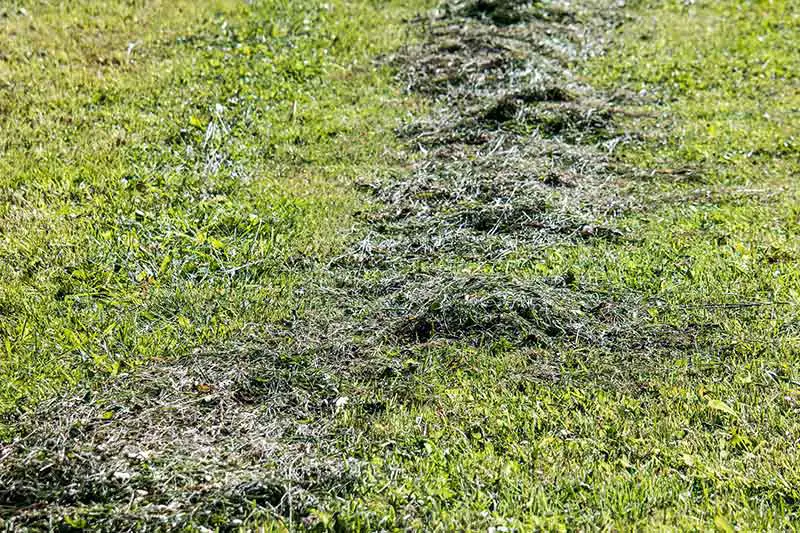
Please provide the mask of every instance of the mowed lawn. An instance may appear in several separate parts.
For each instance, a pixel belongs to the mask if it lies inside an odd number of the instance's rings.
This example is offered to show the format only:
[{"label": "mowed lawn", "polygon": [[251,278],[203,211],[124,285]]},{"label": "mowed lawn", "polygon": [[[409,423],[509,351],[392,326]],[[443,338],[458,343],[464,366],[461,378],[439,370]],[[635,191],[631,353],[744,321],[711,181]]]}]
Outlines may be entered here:
[{"label": "mowed lawn", "polygon": [[[545,347],[521,348],[513,337],[482,344],[452,341],[416,347],[410,391],[402,398],[383,398],[380,387],[366,391],[385,401],[376,413],[342,401],[334,415],[341,455],[361,462],[350,491],[320,501],[303,519],[279,516],[269,527],[356,530],[621,530],[782,531],[796,529],[800,514],[800,184],[800,13],[793,1],[641,1],[622,8],[619,28],[603,35],[608,51],[573,67],[613,108],[619,135],[605,145],[635,207],[612,221],[619,238],[578,240],[513,251],[502,258],[462,267],[524,280],[557,279],[607,301],[597,313],[618,318],[619,345],[564,337]],[[425,2],[313,1],[113,2],[82,0],[65,4],[22,1],[0,10],[0,429],[10,442],[18,419],[38,402],[82,383],[115,379],[142,365],[269,334],[269,325],[307,312],[296,288],[310,281],[363,230],[356,213],[371,206],[353,185],[362,175],[405,171],[397,125],[429,108],[424,95],[406,95],[391,70],[373,60],[418,38],[425,29],[410,19],[432,6]],[[405,345],[381,347],[404,355]]]}]

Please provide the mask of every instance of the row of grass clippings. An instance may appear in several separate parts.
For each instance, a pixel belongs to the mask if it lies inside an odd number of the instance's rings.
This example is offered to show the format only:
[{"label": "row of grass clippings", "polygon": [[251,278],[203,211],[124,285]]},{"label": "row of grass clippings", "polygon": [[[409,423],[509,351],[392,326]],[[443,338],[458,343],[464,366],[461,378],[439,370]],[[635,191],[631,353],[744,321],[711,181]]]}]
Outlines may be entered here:
[{"label": "row of grass clippings", "polygon": [[[408,472],[391,472],[391,460],[377,462],[375,457],[430,457],[434,453],[419,434],[406,442],[386,429],[394,411],[436,407],[443,399],[432,378],[455,369],[482,368],[480,357],[532,362],[496,379],[498,388],[561,383],[564,347],[624,352],[633,371],[657,350],[679,350],[688,340],[684,331],[641,325],[644,301],[629,293],[610,294],[584,283],[570,271],[557,275],[520,274],[507,265],[535,263],[551,247],[587,243],[620,243],[632,238],[616,226],[620,216],[647,208],[628,177],[637,173],[615,158],[615,147],[633,137],[617,121],[631,95],[600,93],[574,73],[576,64],[603,53],[604,39],[623,17],[619,8],[603,2],[518,2],[514,0],[471,0],[445,3],[410,23],[423,32],[423,40],[383,58],[401,86],[428,106],[396,129],[402,148],[391,154],[392,168],[366,174],[354,185],[371,199],[371,207],[358,214],[359,228],[348,249],[321,266],[314,278],[296,289],[306,302],[301,313],[263,330],[259,336],[223,349],[199,350],[177,361],[150,364],[125,377],[47,401],[21,420],[22,436],[0,450],[0,509],[8,527],[46,527],[54,521],[100,529],[232,528],[268,523],[278,528],[424,529],[426,516],[413,501],[382,499],[373,482],[377,479],[400,486]],[[465,439],[483,440],[493,427],[476,424]],[[627,385],[646,395],[646,384],[628,380]],[[613,381],[617,367],[596,379]]]}]

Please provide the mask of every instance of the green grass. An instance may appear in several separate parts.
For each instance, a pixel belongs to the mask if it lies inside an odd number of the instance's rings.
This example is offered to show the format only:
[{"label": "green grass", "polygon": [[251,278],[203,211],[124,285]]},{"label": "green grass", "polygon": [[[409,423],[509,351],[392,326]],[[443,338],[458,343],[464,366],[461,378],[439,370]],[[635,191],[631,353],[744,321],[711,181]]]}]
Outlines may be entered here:
[{"label": "green grass", "polygon": [[[615,221],[626,237],[519,251],[497,263],[451,267],[507,273],[517,279],[561,276],[580,289],[603,297],[622,334],[616,346],[571,338],[528,350],[503,340],[484,346],[448,341],[374,348],[386,352],[415,370],[405,397],[394,397],[396,388],[354,383],[348,394],[364,396],[336,410],[342,453],[367,462],[352,490],[322,502],[309,524],[347,530],[720,530],[793,530],[800,519],[800,316],[799,185],[800,19],[790,0],[697,2],[637,2],[608,54],[582,66],[584,79],[609,93],[639,94],[619,128],[632,134],[616,148],[620,166],[636,169],[630,189],[646,207]],[[118,375],[146,362],[262,335],[269,324],[305,310],[294,288],[317,275],[314,265],[342,247],[362,201],[350,187],[356,177],[394,164],[383,155],[398,143],[390,130],[414,103],[401,96],[388,71],[374,68],[371,59],[404,43],[403,19],[424,3],[235,1],[200,2],[104,3],[82,0],[67,6],[28,1],[0,8],[0,408],[13,425],[13,413],[76,383]],[[368,413],[363,398],[386,403],[383,412]]]},{"label": "green grass", "polygon": [[[635,9],[635,18],[623,25],[609,54],[588,64],[583,75],[597,87],[643,95],[623,127],[637,136],[617,149],[622,163],[644,170],[632,189],[648,207],[617,222],[628,238],[616,243],[602,240],[550,248],[544,253],[510,260],[493,268],[524,277],[568,275],[582,288],[607,295],[610,304],[633,300],[641,307],[624,327],[642,344],[605,347],[566,342],[560,350],[521,352],[501,344],[485,349],[429,350],[419,387],[421,402],[391,406],[379,420],[371,420],[364,453],[372,458],[370,476],[357,497],[342,506],[341,521],[370,529],[395,526],[447,530],[504,526],[524,530],[790,530],[800,521],[800,475],[797,470],[800,432],[800,254],[800,207],[796,177],[800,169],[800,93],[798,89],[800,20],[790,1],[724,2],[642,2]],[[547,378],[557,368],[558,380]]]},{"label": "green grass", "polygon": [[409,103],[392,83],[389,71],[372,65],[376,56],[402,45],[408,38],[402,19],[415,13],[423,3],[240,1],[71,2],[57,3],[28,0],[0,6],[0,354],[0,414],[7,417],[62,388],[85,380],[116,375],[151,359],[176,357],[198,346],[218,345],[259,333],[264,325],[302,311],[302,301],[292,293],[297,281],[309,275],[305,258],[322,259],[340,247],[360,201],[349,185],[362,171],[382,166],[385,147],[394,142],[391,130]]}]

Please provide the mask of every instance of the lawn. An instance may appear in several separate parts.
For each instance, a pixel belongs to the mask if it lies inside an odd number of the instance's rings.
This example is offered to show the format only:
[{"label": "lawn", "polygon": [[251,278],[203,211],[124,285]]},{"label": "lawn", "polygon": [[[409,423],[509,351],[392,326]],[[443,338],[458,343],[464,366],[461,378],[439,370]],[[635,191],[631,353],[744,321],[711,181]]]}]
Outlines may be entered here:
[{"label": "lawn", "polygon": [[800,522],[800,316],[800,189],[795,179],[800,169],[800,15],[789,0],[535,3],[489,0],[444,3],[347,1],[75,2],[63,5],[25,0],[0,9],[0,428],[0,526],[151,530],[184,529],[517,531],[618,530],[787,531]]}]

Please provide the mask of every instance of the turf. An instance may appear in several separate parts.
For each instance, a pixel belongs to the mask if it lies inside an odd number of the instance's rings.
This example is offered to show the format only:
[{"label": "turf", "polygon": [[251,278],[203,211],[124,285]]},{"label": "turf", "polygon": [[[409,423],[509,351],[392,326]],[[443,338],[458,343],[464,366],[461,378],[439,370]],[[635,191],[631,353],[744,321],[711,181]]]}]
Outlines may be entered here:
[{"label": "turf", "polygon": [[[146,529],[185,527],[344,530],[792,530],[798,521],[800,381],[798,361],[798,123],[798,17],[789,1],[640,2],[630,5],[457,1],[420,18],[402,20],[427,6],[360,3],[167,5],[141,12],[130,6],[88,19],[132,32],[124,17],[141,17],[139,44],[122,52],[84,22],[96,4],[87,1],[65,14],[44,4],[4,7],[3,91],[16,91],[2,111],[3,219],[3,398],[10,444],[0,450],[0,508],[11,525]],[[31,45],[37,25],[50,24],[61,40]],[[122,141],[109,137],[122,121]]]}]

